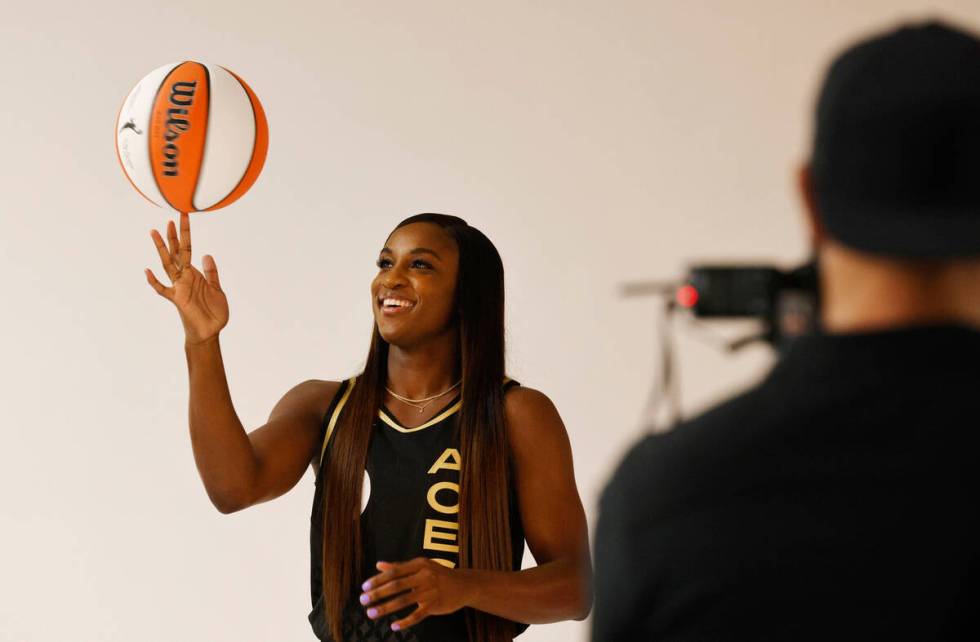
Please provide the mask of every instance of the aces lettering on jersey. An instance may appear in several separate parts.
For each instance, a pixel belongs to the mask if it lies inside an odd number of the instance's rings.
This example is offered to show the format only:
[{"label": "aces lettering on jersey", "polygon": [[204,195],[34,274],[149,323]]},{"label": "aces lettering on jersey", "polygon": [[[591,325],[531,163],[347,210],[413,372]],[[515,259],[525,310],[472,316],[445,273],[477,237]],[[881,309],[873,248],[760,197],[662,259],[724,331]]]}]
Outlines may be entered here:
[{"label": "aces lettering on jersey", "polygon": [[[423,536],[423,550],[453,553],[458,554],[459,548],[457,543],[458,522],[446,519],[426,518]],[[427,505],[434,511],[446,516],[459,515],[459,483],[444,480],[434,482],[429,488],[427,494]],[[432,475],[441,470],[453,470],[458,474],[460,470],[460,454],[456,448],[446,448],[427,472]],[[453,569],[457,562],[433,556],[432,560]]]}]

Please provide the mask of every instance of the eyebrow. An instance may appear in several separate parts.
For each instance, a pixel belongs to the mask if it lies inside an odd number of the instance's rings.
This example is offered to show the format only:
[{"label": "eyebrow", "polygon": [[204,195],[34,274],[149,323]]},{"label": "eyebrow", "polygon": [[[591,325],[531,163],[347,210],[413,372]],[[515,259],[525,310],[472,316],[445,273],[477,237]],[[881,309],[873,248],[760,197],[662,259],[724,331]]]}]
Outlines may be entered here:
[{"label": "eyebrow", "polygon": [[[409,254],[415,255],[422,254],[430,254],[437,258],[441,260],[440,254],[431,249],[422,247],[418,247],[411,250]],[[393,254],[393,252],[389,247],[385,246],[381,251],[381,255],[385,253]]]}]

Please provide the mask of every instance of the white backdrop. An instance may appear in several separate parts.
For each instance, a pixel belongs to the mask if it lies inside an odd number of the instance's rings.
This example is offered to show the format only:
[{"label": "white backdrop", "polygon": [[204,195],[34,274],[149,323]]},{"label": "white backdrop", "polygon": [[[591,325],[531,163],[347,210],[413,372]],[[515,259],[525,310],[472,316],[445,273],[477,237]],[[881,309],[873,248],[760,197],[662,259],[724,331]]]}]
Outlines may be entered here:
[{"label": "white backdrop", "polygon": [[[145,284],[144,266],[164,278],[148,230],[164,231],[168,214],[149,205],[129,186],[116,162],[111,135],[119,103],[139,77],[165,62],[198,58],[227,66],[247,80],[263,101],[270,123],[270,149],[264,173],[249,194],[226,210],[192,216],[195,266],[206,252],[215,255],[232,312],[221,341],[235,407],[250,430],[263,424],[279,395],[304,378],[338,379],[357,372],[366,353],[371,320],[368,289],[378,248],[395,222],[420,210],[458,214],[485,231],[499,247],[506,265],[510,375],[552,396],[573,440],[578,485],[594,530],[598,491],[625,448],[641,434],[638,422],[654,372],[653,300],[620,300],[617,285],[633,279],[678,277],[694,259],[761,259],[791,266],[807,255],[792,175],[806,151],[814,93],[830,55],[867,30],[926,13],[927,3],[893,0],[830,2],[372,2],[56,2],[6,4],[0,28],[0,115],[4,124],[0,154],[0,238],[3,446],[0,450],[0,641],[310,641],[308,543],[312,473],[283,498],[228,516],[211,507],[194,466],[187,428],[187,380],[182,331],[175,310]],[[692,412],[757,379],[772,359],[762,346],[731,357],[682,335],[679,352],[685,408]],[[587,621],[531,626],[524,641],[588,639]],[[980,3],[941,2],[942,15],[980,25]]]}]

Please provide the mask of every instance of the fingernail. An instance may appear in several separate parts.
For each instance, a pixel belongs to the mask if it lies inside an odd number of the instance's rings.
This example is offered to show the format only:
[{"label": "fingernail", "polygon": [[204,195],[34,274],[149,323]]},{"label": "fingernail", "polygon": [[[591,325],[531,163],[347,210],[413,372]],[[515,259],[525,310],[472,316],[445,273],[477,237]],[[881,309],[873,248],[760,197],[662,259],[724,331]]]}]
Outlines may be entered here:
[{"label": "fingernail", "polygon": [[370,580],[366,581],[362,584],[362,590],[366,591],[370,589],[371,588],[371,584]]},{"label": "fingernail", "polygon": [[391,629],[395,631],[400,630],[401,627],[400,626],[398,623],[394,623],[391,625]]},{"label": "fingernail", "polygon": [[369,596],[365,593],[360,596],[360,602],[363,604],[367,604],[370,600]]},{"label": "fingernail", "polygon": [[376,617],[377,613],[377,609],[375,608],[371,608],[367,610],[367,615],[371,618],[372,618]]}]

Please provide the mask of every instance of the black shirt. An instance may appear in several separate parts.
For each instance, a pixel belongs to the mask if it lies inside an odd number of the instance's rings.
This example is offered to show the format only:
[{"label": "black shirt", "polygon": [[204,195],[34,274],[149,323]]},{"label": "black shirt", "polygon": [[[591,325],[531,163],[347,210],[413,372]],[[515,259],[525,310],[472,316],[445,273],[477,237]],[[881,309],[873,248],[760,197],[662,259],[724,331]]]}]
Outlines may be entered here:
[{"label": "black shirt", "polygon": [[980,331],[958,326],[933,326],[844,335],[818,334],[797,339],[759,386],[661,435],[645,436],[632,447],[602,493],[595,545],[596,595],[592,629],[594,640],[839,639],[923,640],[948,639],[970,627],[974,638],[979,634],[973,616],[978,557],[977,459],[980,431]]},{"label": "black shirt", "polygon": [[[459,564],[457,540],[461,459],[455,428],[462,402],[458,393],[430,420],[417,427],[405,428],[385,406],[380,409],[373,428],[362,486],[361,528],[363,581],[379,572],[375,567],[377,561],[401,562],[423,556],[453,569]],[[468,606],[446,615],[431,615],[404,631],[390,631],[391,623],[407,616],[416,609],[415,603],[374,620],[369,619],[358,598],[362,591],[359,584],[353,587],[341,623],[345,642],[458,642],[468,639],[465,617]],[[331,641],[322,594],[322,560],[324,500],[324,470],[329,464],[333,429],[342,429],[339,419],[356,379],[348,379],[342,383],[323,418],[321,456],[316,478],[310,528],[311,590],[311,609],[308,619],[315,634],[320,640]],[[513,571],[520,570],[524,551],[524,536],[515,488],[512,483],[509,488],[509,514]],[[529,624],[515,622],[515,636],[527,629]],[[520,384],[508,378],[504,384],[504,392]]]}]

